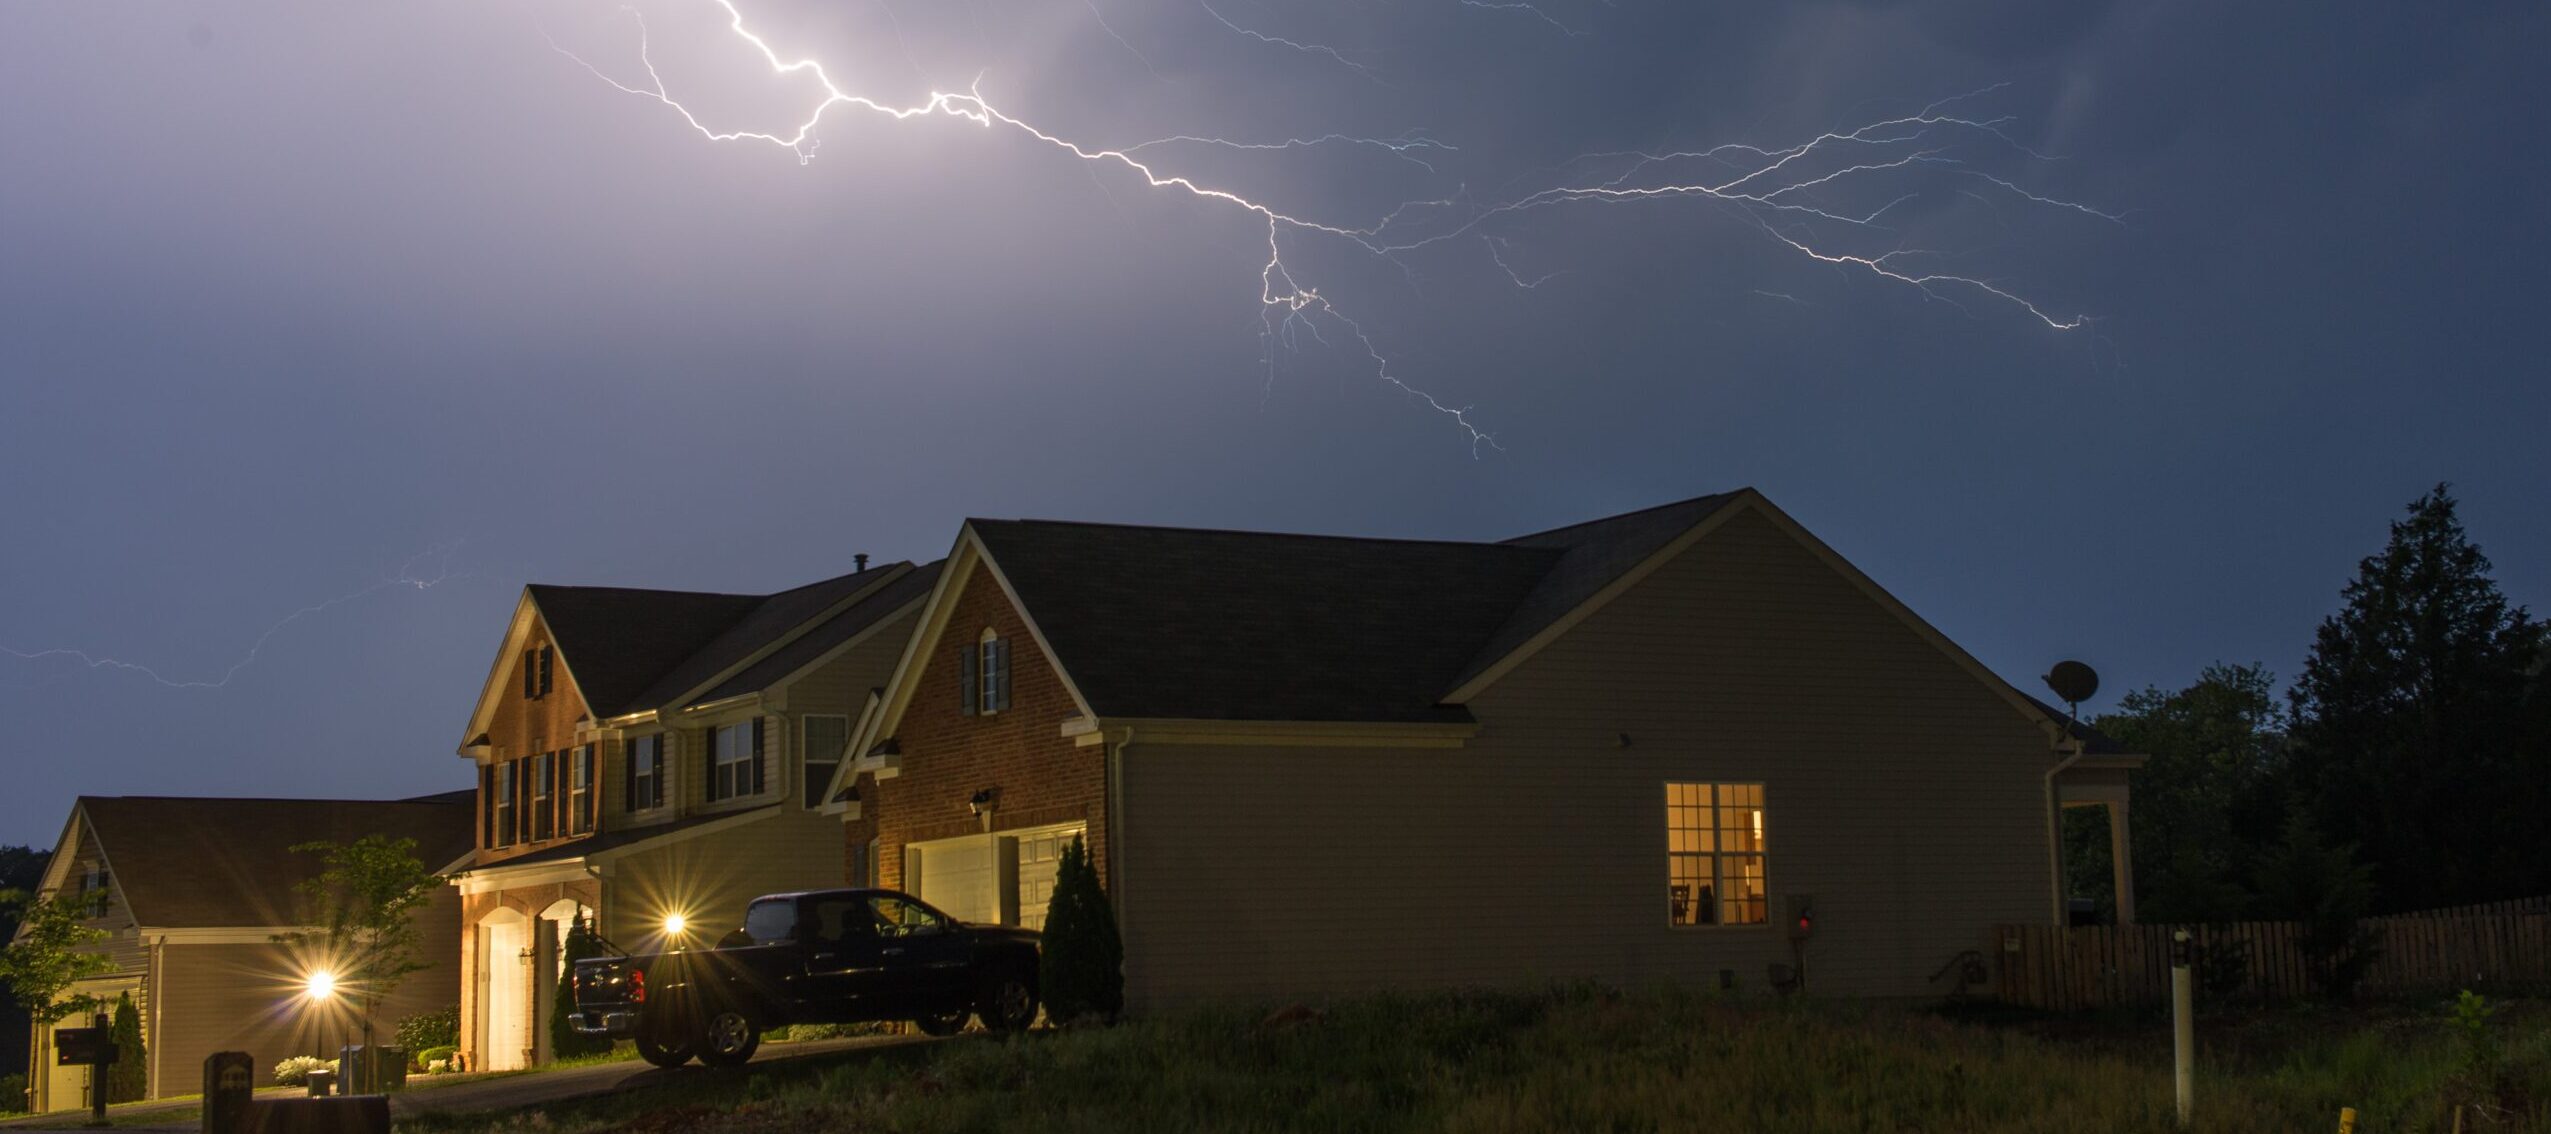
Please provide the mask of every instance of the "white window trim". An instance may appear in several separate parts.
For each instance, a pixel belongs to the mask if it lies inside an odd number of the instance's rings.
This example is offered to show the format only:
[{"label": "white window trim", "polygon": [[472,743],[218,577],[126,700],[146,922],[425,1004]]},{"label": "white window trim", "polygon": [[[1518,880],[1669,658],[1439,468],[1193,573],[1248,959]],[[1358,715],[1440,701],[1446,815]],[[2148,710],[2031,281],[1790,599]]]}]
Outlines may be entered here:
[{"label": "white window trim", "polygon": [[[747,718],[740,721],[714,726],[709,731],[709,750],[706,754],[711,766],[711,777],[723,785],[731,768],[736,769],[735,777],[742,782],[737,789],[714,795],[707,803],[720,804],[755,798],[760,794],[750,790],[750,775],[755,755],[751,748],[755,718]],[[730,731],[738,734],[740,755],[729,760],[720,754],[719,747],[723,739]]]},{"label": "white window trim", "polygon": [[[1659,782],[1665,795],[1675,786],[1696,786],[1712,789],[1711,801],[1706,809],[1710,815],[1713,850],[1697,855],[1709,862],[1713,902],[1724,903],[1724,878],[1721,869],[1726,859],[1732,857],[1757,859],[1762,865],[1763,919],[1733,924],[1715,916],[1711,921],[1687,924],[1673,922],[1669,911],[1668,929],[1679,931],[1743,931],[1767,929],[1773,925],[1769,862],[1770,804],[1768,788],[1762,781],[1735,780],[1672,779]],[[1717,809],[1716,790],[1725,787],[1749,787],[1759,794],[1757,809],[1760,850],[1751,852],[1718,850]],[[1667,872],[1670,885],[1673,864],[1671,806],[1669,801],[1665,831],[1667,838]]]}]

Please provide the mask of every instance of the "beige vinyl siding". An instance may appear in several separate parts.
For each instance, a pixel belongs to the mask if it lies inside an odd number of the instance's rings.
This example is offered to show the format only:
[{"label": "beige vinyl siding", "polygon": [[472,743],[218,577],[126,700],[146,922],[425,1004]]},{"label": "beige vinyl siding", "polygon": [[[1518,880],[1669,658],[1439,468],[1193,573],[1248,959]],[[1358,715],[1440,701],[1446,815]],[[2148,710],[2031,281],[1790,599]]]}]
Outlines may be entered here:
[{"label": "beige vinyl siding", "polygon": [[741,924],[745,905],[762,894],[841,886],[842,882],[842,830],[838,818],[804,811],[791,803],[775,815],[615,859],[607,865],[600,918],[603,936],[631,949],[651,949],[665,913],[679,910],[690,920],[697,941],[710,941]]},{"label": "beige vinyl siding", "polygon": [[[1630,987],[1662,978],[1712,986],[1729,969],[1741,988],[1761,990],[1771,964],[1791,961],[1785,929],[1788,895],[1814,894],[1818,928],[1804,955],[1811,992],[1829,995],[1922,996],[1929,976],[1998,922],[2042,919],[2049,891],[2041,774],[2052,763],[2041,727],[1757,513],[1737,516],[1513,671],[1470,705],[1483,730],[1466,748],[1451,750],[1145,746],[1138,736],[1122,758],[1121,899],[1132,1006],[1146,1010],[1209,999],[1286,999],[1389,987],[1510,986],[1588,977]],[[1765,785],[1770,927],[1668,927],[1664,784],[1670,781]]]},{"label": "beige vinyl siding", "polygon": [[[292,1055],[330,1055],[361,1028],[356,1015],[343,1002],[330,1009],[313,1008],[301,994],[306,965],[289,946],[269,943],[219,944],[168,944],[161,947],[159,1037],[146,1037],[157,1076],[155,1095],[192,1094],[200,1090],[203,1060],[215,1051],[242,1050],[254,1056],[259,1086],[268,1085],[275,1062]],[[429,967],[408,976],[375,1013],[375,1042],[396,1043],[395,1026],[403,1017],[459,1003],[459,975],[449,943],[459,938],[459,896],[442,887],[421,912],[419,960]]]}]

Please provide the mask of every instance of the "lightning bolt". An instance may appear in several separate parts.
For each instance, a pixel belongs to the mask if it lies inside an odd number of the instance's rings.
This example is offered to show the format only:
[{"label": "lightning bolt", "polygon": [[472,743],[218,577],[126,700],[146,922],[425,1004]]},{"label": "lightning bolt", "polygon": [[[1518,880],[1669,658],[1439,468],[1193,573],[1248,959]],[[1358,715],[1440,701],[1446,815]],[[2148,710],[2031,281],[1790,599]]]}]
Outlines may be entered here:
[{"label": "lightning bolt", "polygon": [[[451,571],[450,558],[462,545],[456,543],[433,546],[402,562],[394,573],[361,589],[298,608],[271,624],[251,642],[243,654],[217,677],[206,680],[177,680],[150,666],[70,648],[24,650],[0,644],[0,652],[31,662],[57,658],[69,658],[89,670],[112,670],[139,674],[162,686],[174,689],[222,689],[257,660],[263,648],[277,635],[294,623],[387,590],[402,588],[424,591],[451,581],[474,577],[472,573]],[[418,564],[433,561],[435,569],[429,577],[421,572]]]},{"label": "lightning bolt", "polygon": [[[711,126],[672,92],[652,58],[644,16],[631,8],[645,81],[623,81],[552,40],[551,47],[614,89],[661,104],[709,142],[765,142],[811,162],[826,115],[840,107],[899,121],[939,119],[1007,133],[1092,165],[1129,174],[1149,189],[1184,195],[1249,216],[1266,230],[1266,258],[1260,273],[1261,338],[1272,380],[1276,345],[1295,346],[1301,338],[1361,351],[1375,380],[1452,421],[1468,437],[1474,457],[1497,442],[1473,420],[1472,407],[1448,403],[1404,380],[1365,326],[1292,269],[1288,243],[1304,240],[1341,240],[1414,276],[1406,258],[1451,241],[1483,237],[1496,264],[1520,287],[1533,288],[1551,275],[1528,280],[1506,262],[1501,228],[1535,211],[1566,206],[1699,200],[1724,208],[1773,242],[1817,263],[1858,270],[1970,311],[1959,298],[1992,300],[2024,312],[2052,331],[2077,330],[2092,317],[2055,311],[1992,279],[1920,266],[1929,251],[1902,246],[1866,247],[1865,241],[1889,235],[1879,220],[1924,190],[1899,190],[1875,208],[1848,209],[1838,199],[1933,169],[1979,179],[2028,202],[2122,224],[2122,215],[2034,192],[1973,165],[1965,153],[1977,143],[2052,161],[2011,138],[2008,119],[1956,114],[1951,108],[2001,89],[1999,85],[1939,100],[1916,112],[1822,133],[1785,147],[1732,142],[1694,150],[1588,154],[1548,171],[1553,182],[1483,200],[1464,190],[1449,197],[1404,202],[1371,221],[1320,218],[1177,172],[1165,165],[1181,147],[1290,151],[1327,145],[1376,148],[1434,172],[1428,158],[1455,148],[1419,131],[1380,139],[1331,134],[1254,143],[1183,134],[1113,148],[1066,139],[993,104],[978,81],[963,91],[935,90],[919,101],[897,105],[846,88],[816,58],[788,58],[751,27],[736,0],[701,0],[724,12],[727,31],[778,76],[810,77],[822,92],[792,125],[778,130]],[[1200,0],[1203,10],[1236,32],[1273,45],[1334,60],[1370,77],[1371,71],[1334,47],[1286,39],[1240,26]],[[1536,7],[1502,0],[1462,0],[1467,7],[1519,8],[1549,18]]]}]

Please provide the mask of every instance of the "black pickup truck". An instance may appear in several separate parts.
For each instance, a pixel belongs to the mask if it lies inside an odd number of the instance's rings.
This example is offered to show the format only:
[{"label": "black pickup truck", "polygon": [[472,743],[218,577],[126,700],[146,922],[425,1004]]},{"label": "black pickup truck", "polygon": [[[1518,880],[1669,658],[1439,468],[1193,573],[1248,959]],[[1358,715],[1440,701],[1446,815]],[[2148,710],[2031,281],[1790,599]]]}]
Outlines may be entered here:
[{"label": "black pickup truck", "polygon": [[974,1014],[993,1032],[1025,1029],[1036,1016],[1039,936],[1031,930],[964,924],[906,894],[881,889],[845,889],[764,896],[750,903],[742,927],[727,934],[712,950],[681,949],[653,955],[591,958],[577,962],[573,975],[578,1032],[634,1040],[643,1059],[670,1068],[696,1057],[713,1066],[733,1066],[749,1060],[767,1027],[788,1024],[912,1020],[928,1035],[953,1034]]}]

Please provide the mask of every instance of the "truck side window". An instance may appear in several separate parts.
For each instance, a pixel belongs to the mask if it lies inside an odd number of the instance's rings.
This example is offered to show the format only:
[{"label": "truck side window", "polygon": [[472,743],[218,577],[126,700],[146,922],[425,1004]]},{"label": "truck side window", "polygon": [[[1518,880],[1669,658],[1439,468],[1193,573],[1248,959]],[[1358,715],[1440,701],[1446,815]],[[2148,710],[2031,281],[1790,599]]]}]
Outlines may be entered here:
[{"label": "truck side window", "polygon": [[742,931],[756,944],[773,944],[791,941],[795,937],[797,918],[794,900],[790,899],[756,901],[748,909]]},{"label": "truck side window", "polygon": [[880,897],[871,899],[880,934],[889,937],[905,937],[941,933],[947,928],[945,921],[931,910],[903,899]]},{"label": "truck side window", "polygon": [[819,940],[824,943],[837,945],[854,940],[874,938],[878,928],[866,902],[852,899],[831,899],[812,902],[809,912]]}]

